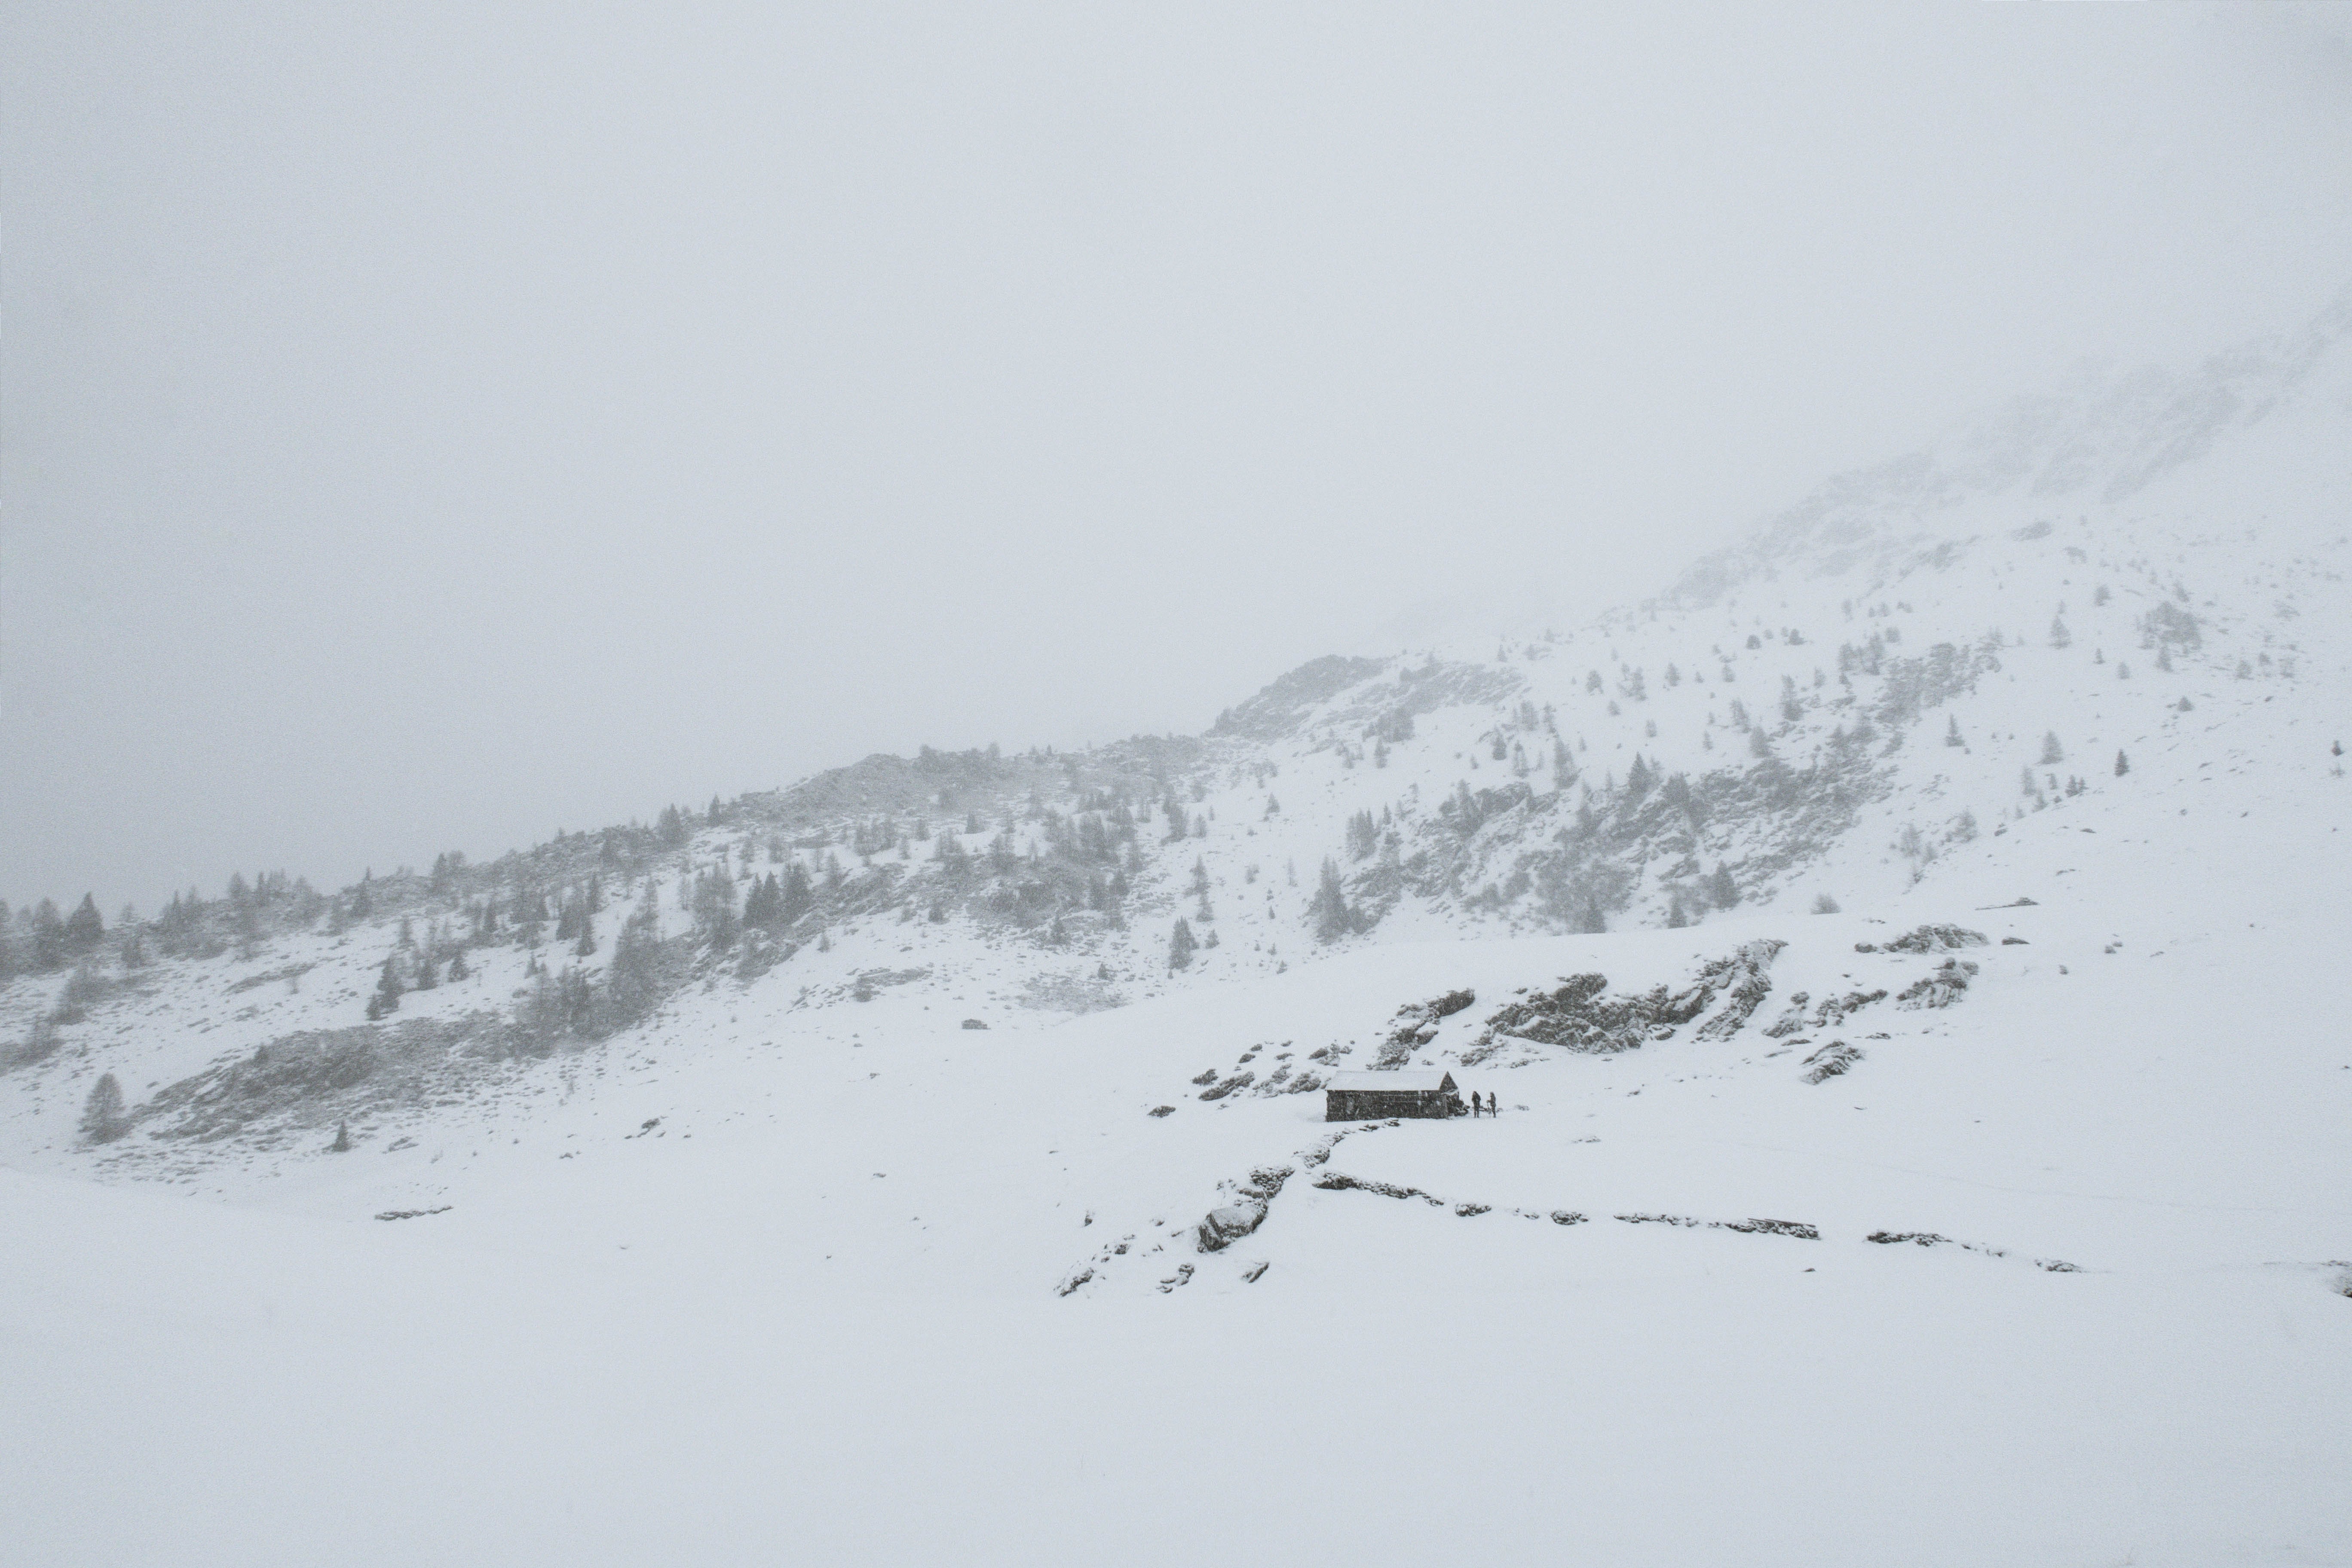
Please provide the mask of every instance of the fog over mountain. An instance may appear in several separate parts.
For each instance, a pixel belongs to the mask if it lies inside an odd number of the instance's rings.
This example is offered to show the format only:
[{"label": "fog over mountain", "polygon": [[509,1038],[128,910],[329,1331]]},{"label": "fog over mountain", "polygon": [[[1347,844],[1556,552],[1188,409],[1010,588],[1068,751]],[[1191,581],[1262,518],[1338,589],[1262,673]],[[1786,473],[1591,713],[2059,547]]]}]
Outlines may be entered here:
[{"label": "fog over mountain", "polygon": [[0,895],[141,902],[265,865],[337,882],[459,844],[479,858],[551,832],[789,780],[871,750],[1055,743],[1199,728],[1237,692],[1304,658],[1580,616],[1648,591],[1812,484],[2090,360],[2170,363],[2308,317],[2335,294],[2351,237],[2344,27],[2331,7],[1623,9],[1463,17],[1243,8],[1152,18],[1080,10],[646,13],[414,8],[394,16],[21,5],[5,17],[7,567],[0,586]]}]

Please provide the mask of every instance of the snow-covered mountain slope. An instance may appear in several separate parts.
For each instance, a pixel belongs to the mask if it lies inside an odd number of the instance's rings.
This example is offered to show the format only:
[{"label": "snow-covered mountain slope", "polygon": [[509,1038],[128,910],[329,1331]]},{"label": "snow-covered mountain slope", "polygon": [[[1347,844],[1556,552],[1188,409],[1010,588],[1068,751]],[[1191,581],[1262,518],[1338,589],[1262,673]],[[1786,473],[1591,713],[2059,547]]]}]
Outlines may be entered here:
[{"label": "snow-covered mountain slope", "polygon": [[[37,1436],[0,1478],[13,1551],[36,1563],[407,1561],[452,1550],[492,1561],[1427,1562],[1465,1552],[1621,1563],[2352,1562],[2341,1436],[2352,1380],[2352,1052],[2337,1022],[2352,517],[2352,360],[2340,311],[2294,340],[2015,410],[1916,459],[1835,482],[1651,605],[1489,640],[1305,666],[1190,739],[1141,738],[1088,753],[878,757],[779,793],[313,900],[291,885],[182,908],[142,929],[148,961],[28,974],[0,993],[0,1037],[24,1042],[0,1082],[0,1427]],[[1335,1069],[1437,1067],[1500,1105],[1495,1119],[1327,1124],[1318,1086]],[[86,1100],[110,1072],[127,1103],[104,1142],[83,1136]],[[406,989],[382,1021],[362,1015],[387,969]],[[1424,1508],[1366,1507],[1381,1486],[1417,1489]]]}]

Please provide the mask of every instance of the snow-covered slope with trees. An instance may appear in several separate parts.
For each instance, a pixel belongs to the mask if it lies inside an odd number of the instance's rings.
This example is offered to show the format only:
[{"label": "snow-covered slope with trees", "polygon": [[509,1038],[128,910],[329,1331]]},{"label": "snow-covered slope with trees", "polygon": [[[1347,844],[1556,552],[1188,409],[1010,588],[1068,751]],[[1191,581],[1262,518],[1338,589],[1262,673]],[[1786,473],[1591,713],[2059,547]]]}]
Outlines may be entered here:
[{"label": "snow-covered slope with trees", "polygon": [[[26,1437],[0,1488],[16,1549],[43,1563],[413,1560],[457,1539],[485,1561],[1428,1561],[1463,1549],[1610,1563],[2351,1562],[2341,1431],[2352,1381],[2352,1054],[2336,1020],[2352,638],[2352,310],[2285,340],[2017,405],[1906,458],[1832,481],[1648,604],[1594,616],[1574,606],[1573,562],[1511,563],[1557,579],[1559,621],[1293,670],[1192,736],[1094,748],[879,756],[782,790],[323,894],[274,874],[132,921],[20,911],[0,994],[0,1425]],[[1494,1120],[1327,1125],[1318,1088],[1334,1070],[1436,1067],[1501,1105]],[[1365,1508],[1372,1487],[1418,1489],[1423,1509]]]}]

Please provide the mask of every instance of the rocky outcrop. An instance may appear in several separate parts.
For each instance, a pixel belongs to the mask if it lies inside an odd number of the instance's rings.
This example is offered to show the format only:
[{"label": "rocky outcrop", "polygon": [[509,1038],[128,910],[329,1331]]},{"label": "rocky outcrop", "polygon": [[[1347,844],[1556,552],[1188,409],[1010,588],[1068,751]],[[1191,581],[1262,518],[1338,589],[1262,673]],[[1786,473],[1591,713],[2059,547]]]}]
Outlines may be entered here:
[{"label": "rocky outcrop", "polygon": [[1808,1017],[1805,1009],[1811,996],[1802,991],[1792,995],[1789,1009],[1763,1032],[1768,1037],[1781,1038],[1810,1029],[1834,1028],[1854,1011],[1885,999],[1889,992],[1882,988],[1867,992],[1853,991],[1842,997],[1824,998]]},{"label": "rocky outcrop", "polygon": [[1905,989],[1896,997],[1897,1006],[1908,1009],[1929,1009],[1948,1006],[1964,995],[1979,967],[1972,962],[1947,958],[1939,967]]},{"label": "rocky outcrop", "polygon": [[1203,1101],[1216,1101],[1246,1088],[1255,1082],[1255,1071],[1244,1070],[1214,1082],[1197,1097]]},{"label": "rocky outcrop", "polygon": [[[1955,1240],[1937,1233],[1879,1231],[1869,1233],[1865,1240],[1881,1245],[1910,1244],[1923,1247],[1948,1246],[1998,1258],[2009,1258],[2007,1249],[1985,1244]],[[2034,1267],[2047,1272],[2061,1273],[2082,1272],[2079,1267],[2063,1259],[2052,1258],[2031,1259]]]},{"label": "rocky outcrop", "polygon": [[1203,1252],[1215,1252],[1255,1232],[1264,1221],[1269,1207],[1263,1200],[1250,1199],[1213,1209],[1205,1215],[1197,1227],[1198,1248]]},{"label": "rocky outcrop", "polygon": [[1808,1223],[1762,1218],[1751,1218],[1742,1222],[1720,1222],[1713,1227],[1745,1234],[1771,1235],[1801,1239],[1820,1240],[1821,1237],[1817,1227]]},{"label": "rocky outcrop", "polygon": [[[1410,1055],[1412,1050],[1434,1039],[1443,1020],[1475,1005],[1475,992],[1466,988],[1450,992],[1420,1003],[1410,1003],[1399,1008],[1391,1024],[1385,1046]],[[1382,1050],[1383,1061],[1390,1052]]]},{"label": "rocky outcrop", "polygon": [[1209,1211],[1196,1229],[1198,1247],[1202,1252],[1216,1252],[1256,1230],[1263,1224],[1271,1205],[1289,1177],[1295,1173],[1293,1166],[1265,1166],[1253,1170],[1247,1182],[1235,1187],[1234,1201]]},{"label": "rocky outcrop", "polygon": [[1397,1199],[1419,1198],[1434,1206],[1444,1206],[1444,1200],[1433,1196],[1418,1188],[1370,1179],[1357,1177],[1336,1171],[1326,1171],[1312,1184],[1319,1189],[1334,1191],[1360,1191]]},{"label": "rocky outcrop", "polygon": [[1983,934],[1950,924],[1925,923],[1911,931],[1882,945],[1858,942],[1853,950],[1859,952],[1929,953],[1987,945],[1989,941]]},{"label": "rocky outcrop", "polygon": [[1715,991],[1720,989],[1725,998],[1722,1007],[1698,1026],[1696,1038],[1707,1041],[1724,1040],[1742,1027],[1771,990],[1768,969],[1785,943],[1772,938],[1745,943],[1735,954],[1708,965],[1696,984],[1677,1001],[1685,1005],[1695,998],[1701,1012],[1713,1004]]},{"label": "rocky outcrop", "polygon": [[1863,1059],[1864,1054],[1861,1048],[1840,1041],[1832,1041],[1811,1054],[1802,1064],[1802,1079],[1806,1083],[1817,1085],[1848,1071],[1853,1064]]},{"label": "rocky outcrop", "polygon": [[1570,977],[1549,991],[1530,992],[1502,1007],[1487,1020],[1486,1029],[1462,1060],[1466,1067],[1484,1059],[1506,1038],[1558,1046],[1579,1053],[1611,1054],[1671,1037],[1680,1026],[1722,1005],[1696,1033],[1699,1039],[1722,1040],[1741,1028],[1769,992],[1769,966],[1785,943],[1771,938],[1744,943],[1737,952],[1706,963],[1690,984],[1677,991],[1663,985],[1632,995],[1609,995],[1607,977],[1595,973]]}]

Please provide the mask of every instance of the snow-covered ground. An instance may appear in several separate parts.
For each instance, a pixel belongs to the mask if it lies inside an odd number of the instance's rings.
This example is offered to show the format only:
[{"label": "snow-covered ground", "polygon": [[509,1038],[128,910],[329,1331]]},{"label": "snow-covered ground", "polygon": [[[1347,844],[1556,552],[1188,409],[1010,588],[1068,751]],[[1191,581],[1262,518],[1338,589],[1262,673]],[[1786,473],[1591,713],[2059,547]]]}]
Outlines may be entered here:
[{"label": "snow-covered ground", "polygon": [[[351,1027],[393,941],[386,924],[278,936],[251,956],[158,963],[0,1081],[0,1529],[10,1563],[1396,1563],[2186,1564],[2352,1563],[2352,1044],[2341,1019],[2346,783],[2336,742],[2352,684],[2352,385],[2334,325],[2318,343],[2001,424],[1949,459],[1836,485],[1652,606],[1435,651],[1456,695],[1377,735],[1430,663],[1423,648],[1245,706],[1183,773],[1196,837],[1145,833],[1132,900],[1117,921],[1075,912],[1058,942],[1014,924],[877,904],[751,979],[712,961],[633,1028],[436,1080],[398,1102],[339,1099],[193,1137],[81,1144],[74,1122],[101,1071],[136,1103],[309,1030]],[[1744,952],[1770,989],[1586,1051],[1521,1037],[1566,976],[1605,975],[1604,1001],[1683,987]],[[1304,1075],[1367,1065],[1438,1066],[1501,1105],[1496,1119],[1328,1125]],[[481,946],[470,978],[404,998],[403,1021],[504,1009],[524,983],[525,949]],[[1577,846],[1606,840],[1637,860],[1601,933],[1570,933]],[[1617,793],[1636,756],[1702,802],[1662,837]],[[1323,858],[1377,923],[1325,947],[1307,926]],[[1743,812],[1704,786],[1768,752],[1809,781]],[[958,847],[1025,855],[1045,829],[1013,802]],[[30,977],[0,993],[0,1029],[28,1027],[61,982]],[[1907,708],[1896,689],[1943,643],[1963,674]],[[772,868],[750,831],[710,826],[693,852]],[[1174,973],[1164,960],[1178,915],[1219,940]],[[677,873],[614,895],[652,903],[682,933]],[[1466,988],[1476,999],[1415,1036],[1408,1010]],[[1261,1222],[1204,1250],[1203,1216],[1234,1208]],[[1502,786],[1474,822],[1440,803]],[[1884,950],[1926,926],[1968,935]],[[1345,846],[1359,811],[1382,841]],[[1704,896],[1722,863],[1738,899]]]}]

